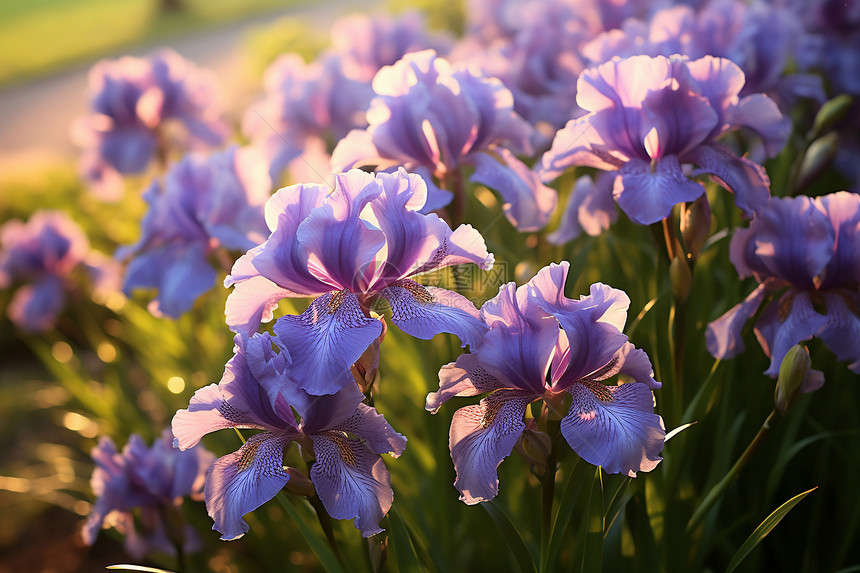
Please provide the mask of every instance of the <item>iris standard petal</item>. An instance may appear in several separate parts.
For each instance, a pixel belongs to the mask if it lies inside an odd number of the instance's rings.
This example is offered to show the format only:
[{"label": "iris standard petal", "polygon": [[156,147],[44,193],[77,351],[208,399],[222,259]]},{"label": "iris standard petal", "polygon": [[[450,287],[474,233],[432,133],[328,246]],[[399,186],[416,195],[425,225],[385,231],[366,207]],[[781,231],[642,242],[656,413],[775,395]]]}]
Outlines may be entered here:
[{"label": "iris standard petal", "polygon": [[532,398],[513,395],[502,390],[491,394],[476,405],[463,407],[455,413],[452,419],[449,437],[451,455],[457,475],[454,485],[460,492],[460,500],[470,505],[493,499],[498,493],[498,481],[497,468],[510,453],[525,428],[523,417],[526,407]]},{"label": "iris standard petal", "polygon": [[665,434],[662,418],[653,413],[653,394],[644,383],[631,383],[618,386],[606,386],[598,382],[575,383],[569,390],[573,398],[570,411],[561,423],[561,432],[572,449],[583,459],[591,464],[601,466],[609,473],[622,473],[634,478],[637,472],[653,470],[662,458],[658,455],[663,449]]},{"label": "iris standard petal", "polygon": [[393,322],[406,333],[417,338],[428,340],[443,332],[455,334],[461,341],[462,346],[469,346],[475,349],[480,343],[488,327],[478,318],[478,311],[467,298],[455,292],[440,288],[424,286],[408,279],[403,279],[382,290],[379,294],[387,300],[391,308]]},{"label": "iris standard petal", "polygon": [[344,432],[332,431],[311,436],[316,460],[310,472],[311,479],[328,514],[335,519],[353,519],[355,527],[361,531],[363,538],[384,531],[378,524],[392,506],[393,492],[390,486],[390,475],[380,456],[370,451],[360,440],[348,437]]},{"label": "iris standard petal", "polygon": [[297,381],[300,388],[314,395],[332,394],[348,384],[355,383],[349,369],[372,342],[381,335],[383,327],[380,321],[363,315],[357,296],[346,290],[334,293],[328,293],[315,299],[301,315],[288,315],[280,317],[273,328],[278,340],[289,352],[292,357],[291,376]]},{"label": "iris standard petal", "polygon": [[250,437],[238,451],[222,457],[215,461],[208,471],[205,482],[205,500],[208,513],[214,522],[213,529],[221,533],[221,540],[234,540],[243,536],[250,529],[242,516],[256,509],[275,496],[289,480],[289,476],[283,467],[283,449],[289,439],[280,435],[263,432]]}]

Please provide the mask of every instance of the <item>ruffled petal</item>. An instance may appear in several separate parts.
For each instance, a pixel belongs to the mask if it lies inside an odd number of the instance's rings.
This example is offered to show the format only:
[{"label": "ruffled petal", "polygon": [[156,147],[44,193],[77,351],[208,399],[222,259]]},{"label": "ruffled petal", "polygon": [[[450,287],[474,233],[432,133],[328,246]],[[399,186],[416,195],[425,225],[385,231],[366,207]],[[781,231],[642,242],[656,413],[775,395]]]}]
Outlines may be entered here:
[{"label": "ruffled petal", "polygon": [[332,153],[331,160],[332,169],[336,172],[340,172],[368,165],[377,165],[387,160],[382,158],[373,141],[373,137],[369,131],[365,130],[353,129],[337,143]]},{"label": "ruffled petal", "polygon": [[712,142],[701,146],[684,156],[683,160],[691,162],[700,168],[694,171],[694,176],[706,173],[713,175],[720,181],[722,185],[734,194],[736,206],[742,210],[747,217],[752,217],[754,213],[765,205],[770,197],[769,179],[763,167],[743,157],[736,156],[728,147],[716,142]]},{"label": "ruffled petal", "polygon": [[250,529],[242,516],[256,509],[275,496],[289,480],[289,476],[283,467],[283,449],[290,439],[282,436],[265,432],[251,436],[238,451],[222,457],[215,461],[208,471],[205,482],[205,500],[208,514],[214,521],[213,529],[221,533],[221,540],[234,540],[243,536]]},{"label": "ruffled petal", "polygon": [[458,293],[444,289],[424,286],[408,279],[404,279],[382,290],[379,294],[387,300],[391,308],[393,322],[406,333],[421,339],[430,340],[437,334],[444,332],[455,334],[461,340],[462,346],[469,346],[475,349],[480,343],[488,327],[478,318],[478,311],[468,299]]},{"label": "ruffled petal", "polygon": [[550,242],[556,244],[563,244],[576,238],[583,232],[591,236],[596,236],[608,229],[610,225],[616,221],[618,216],[618,211],[612,194],[613,184],[616,177],[615,173],[604,172],[598,174],[594,180],[589,176],[584,176],[577,179],[567,204],[561,216],[561,220],[558,228],[547,236]]},{"label": "ruffled petal", "polygon": [[462,397],[473,396],[498,389],[504,387],[503,383],[482,367],[475,354],[461,354],[456,361],[443,365],[439,372],[440,387],[438,391],[429,393],[425,403],[425,409],[435,414],[444,402],[455,396]]},{"label": "ruffled petal", "polygon": [[704,186],[687,178],[682,170],[677,155],[667,155],[656,162],[656,169],[652,170],[652,166],[646,161],[634,157],[619,170],[619,176],[615,181],[613,194],[620,207],[631,220],[639,224],[648,225],[659,221],[670,214],[673,206],[679,203],[694,201],[704,193]]},{"label": "ruffled petal", "polygon": [[298,387],[314,395],[335,393],[341,388],[354,382],[350,369],[351,365],[358,360],[364,351],[382,332],[382,323],[378,320],[363,315],[357,296],[347,291],[342,291],[335,293],[328,293],[315,299],[301,315],[288,315],[280,317],[273,328],[279,340],[292,357],[291,377],[297,381]]},{"label": "ruffled petal", "polygon": [[568,168],[576,166],[586,166],[604,170],[616,170],[629,158],[611,150],[615,148],[614,144],[604,136],[604,128],[609,128],[607,119],[601,114],[591,113],[585,116],[571,120],[554,137],[551,148],[542,156],[540,166],[536,171],[543,182],[550,182],[556,179]]},{"label": "ruffled petal", "polygon": [[473,153],[467,159],[477,168],[470,180],[496,190],[502,197],[505,202],[503,206],[504,213],[511,223],[521,232],[537,231],[545,226],[557,203],[557,194],[555,190],[542,184],[536,173],[516,158],[508,149],[496,148],[492,152],[500,157],[501,161],[486,153]]},{"label": "ruffled petal", "polygon": [[706,344],[709,353],[716,358],[724,359],[731,358],[742,352],[746,348],[741,336],[742,330],[747,321],[753,317],[764,299],[767,289],[765,284],[761,284],[741,302],[733,307],[719,318],[708,324],[706,335]]},{"label": "ruffled petal", "polygon": [[457,475],[454,485],[460,492],[460,500],[470,505],[493,499],[498,494],[498,481],[497,468],[510,453],[525,428],[523,417],[526,407],[532,399],[497,391],[481,401],[480,405],[467,406],[458,410],[452,418],[449,439],[451,455]]},{"label": "ruffled petal", "polygon": [[369,537],[384,530],[378,524],[389,510],[393,501],[393,491],[390,486],[390,475],[380,456],[370,451],[360,440],[348,437],[345,433],[334,431],[311,436],[316,460],[310,472],[310,477],[323,504],[330,516],[335,519],[353,519],[355,527],[361,531],[363,537]]},{"label": "ruffled petal", "polygon": [[607,473],[622,473],[634,478],[637,472],[653,470],[662,458],[658,455],[663,449],[665,434],[662,418],[653,413],[653,394],[645,384],[631,383],[618,386],[605,386],[597,382],[585,384],[574,384],[569,390],[573,398],[570,411],[561,423],[561,432],[572,449],[586,462],[602,467]]},{"label": "ruffled petal", "polygon": [[236,283],[234,289],[228,296],[225,308],[225,316],[228,327],[233,332],[250,334],[256,331],[261,324],[272,320],[274,311],[281,299],[298,296],[293,292],[282,288],[273,282],[262,276],[256,276]]}]

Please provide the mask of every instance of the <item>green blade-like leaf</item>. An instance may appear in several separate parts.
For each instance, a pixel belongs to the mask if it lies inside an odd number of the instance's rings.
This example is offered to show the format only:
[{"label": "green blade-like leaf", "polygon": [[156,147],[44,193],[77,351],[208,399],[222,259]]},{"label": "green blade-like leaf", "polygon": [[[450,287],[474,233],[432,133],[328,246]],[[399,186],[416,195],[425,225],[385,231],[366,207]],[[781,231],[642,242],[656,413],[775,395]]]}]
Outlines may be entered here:
[{"label": "green blade-like leaf", "polygon": [[168,570],[152,567],[138,565],[126,564],[119,564],[115,565],[110,565],[105,568],[109,570],[114,570],[133,571],[147,573],[174,573]]},{"label": "green blade-like leaf", "polygon": [[566,486],[553,522],[549,542],[541,564],[541,571],[552,571],[558,554],[561,548],[561,544],[564,533],[567,528],[573,514],[575,506],[586,477],[586,471],[577,471],[578,459],[571,470],[571,475]]},{"label": "green blade-like leaf", "polygon": [[581,568],[582,573],[602,570],[602,564],[605,524],[604,489],[602,471],[598,465],[594,471],[591,493],[588,498],[588,508],[585,513],[583,530],[586,531],[586,537]]},{"label": "green blade-like leaf", "polygon": [[330,573],[343,573],[343,568],[334,553],[323,538],[317,534],[313,527],[309,524],[305,516],[300,513],[298,509],[294,506],[282,491],[276,496],[279,502],[294,522],[325,570]]},{"label": "green blade-like leaf", "polygon": [[736,553],[730,562],[725,573],[731,573],[762,540],[766,537],[797,503],[818,487],[816,487],[799,494],[785,502],[765,519],[753,532]]},{"label": "green blade-like leaf", "polygon": [[421,571],[425,570],[417,556],[416,552],[405,524],[393,506],[388,514],[388,520],[390,528],[390,541],[394,554],[398,570],[404,572]]},{"label": "green blade-like leaf", "polygon": [[534,561],[525,542],[517,529],[506,514],[496,505],[492,502],[486,502],[480,504],[495,523],[503,537],[509,550],[513,555],[519,568],[522,573],[537,573]]}]

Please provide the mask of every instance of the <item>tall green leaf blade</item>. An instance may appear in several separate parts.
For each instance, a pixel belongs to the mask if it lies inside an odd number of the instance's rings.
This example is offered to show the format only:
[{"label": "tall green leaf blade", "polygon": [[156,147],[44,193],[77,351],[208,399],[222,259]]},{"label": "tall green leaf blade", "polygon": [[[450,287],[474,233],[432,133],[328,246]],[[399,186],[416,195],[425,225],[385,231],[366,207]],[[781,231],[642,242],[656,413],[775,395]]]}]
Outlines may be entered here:
[{"label": "tall green leaf blade", "polygon": [[793,507],[818,487],[816,487],[799,494],[785,502],[765,519],[753,532],[736,553],[730,562],[725,573],[731,573],[764,538],[768,535]]},{"label": "tall green leaf blade", "polygon": [[394,507],[392,507],[388,514],[388,520],[390,527],[390,539],[398,569],[398,571],[404,572],[423,571],[427,570],[422,565],[416,554],[416,550],[413,544],[409,533],[404,522]]},{"label": "tall green leaf blade", "polygon": [[280,492],[277,497],[282,506],[294,522],[325,570],[329,573],[344,573],[340,563],[332,550],[321,536],[317,534],[312,526],[308,523],[306,519],[290,501],[284,493]]},{"label": "tall green leaf blade", "polygon": [[486,502],[481,505],[489,515],[498,528],[504,539],[508,548],[513,555],[519,568],[522,573],[537,573],[534,561],[524,540],[519,532],[506,514],[496,505],[492,502]]}]

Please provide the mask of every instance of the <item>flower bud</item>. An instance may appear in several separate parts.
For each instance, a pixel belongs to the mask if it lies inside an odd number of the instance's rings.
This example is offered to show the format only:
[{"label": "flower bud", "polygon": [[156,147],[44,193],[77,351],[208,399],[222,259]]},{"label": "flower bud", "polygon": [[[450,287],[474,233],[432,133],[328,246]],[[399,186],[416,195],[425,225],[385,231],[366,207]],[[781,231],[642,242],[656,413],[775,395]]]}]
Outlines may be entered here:
[{"label": "flower bud", "polygon": [[683,303],[688,298],[691,288],[692,276],[688,263],[677,256],[671,261],[669,269],[671,289],[676,300]]},{"label": "flower bud", "polygon": [[312,481],[298,470],[291,467],[285,467],[285,470],[290,478],[284,488],[288,492],[307,497],[312,497],[316,492]]},{"label": "flower bud", "polygon": [[827,167],[834,159],[838,150],[839,138],[838,133],[832,132],[817,139],[810,144],[808,149],[799,168],[796,188],[802,190],[811,184]]},{"label": "flower bud", "polygon": [[807,137],[809,141],[816,139],[831,129],[846,117],[853,103],[852,97],[846,94],[842,94],[824,103],[815,117],[813,126]]},{"label": "flower bud", "polygon": [[798,344],[789,349],[781,363],[774,395],[776,409],[782,414],[785,413],[797,394],[811,367],[811,359],[807,349]]},{"label": "flower bud", "polygon": [[517,451],[523,458],[527,462],[532,466],[537,473],[542,475],[548,467],[547,461],[552,449],[552,442],[550,436],[543,432],[538,430],[525,429],[515,447]]},{"label": "flower bud", "polygon": [[693,259],[697,258],[705,242],[710,234],[711,220],[711,212],[707,196],[704,194],[693,202],[688,205],[683,205],[680,223],[680,229],[688,252]]}]

